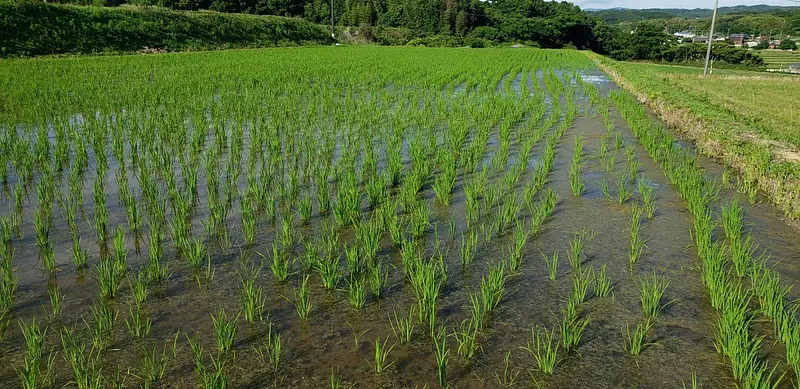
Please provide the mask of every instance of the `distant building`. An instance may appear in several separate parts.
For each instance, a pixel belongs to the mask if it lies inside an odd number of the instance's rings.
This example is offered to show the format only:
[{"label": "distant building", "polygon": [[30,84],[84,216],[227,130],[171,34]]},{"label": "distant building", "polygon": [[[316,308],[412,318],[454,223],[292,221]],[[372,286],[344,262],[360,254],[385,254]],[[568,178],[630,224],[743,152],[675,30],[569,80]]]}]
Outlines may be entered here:
[{"label": "distant building", "polygon": [[689,31],[681,31],[673,34],[674,37],[682,39],[691,39],[693,38],[697,35]]},{"label": "distant building", "polygon": [[747,34],[732,34],[727,38],[733,42],[734,46],[739,46],[737,47],[743,46],[745,42],[749,39],[749,35]]},{"label": "distant building", "polygon": [[696,36],[692,38],[692,42],[695,43],[707,43],[708,39],[708,37],[706,36]]}]

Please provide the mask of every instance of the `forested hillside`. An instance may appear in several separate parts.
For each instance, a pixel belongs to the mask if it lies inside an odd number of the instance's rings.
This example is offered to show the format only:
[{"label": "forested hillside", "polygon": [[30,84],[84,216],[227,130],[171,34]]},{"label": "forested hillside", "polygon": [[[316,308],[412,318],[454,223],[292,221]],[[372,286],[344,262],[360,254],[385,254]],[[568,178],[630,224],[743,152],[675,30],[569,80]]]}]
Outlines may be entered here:
[{"label": "forested hillside", "polygon": [[[762,5],[751,6],[719,7],[716,30],[725,33],[744,33],[757,36],[764,35],[800,35],[800,7],[779,7]],[[658,25],[672,33],[685,30],[706,33],[710,28],[712,10],[708,9],[646,9],[642,10],[628,9],[593,10],[590,14],[611,25],[617,25],[630,30],[642,21],[649,21]]]},{"label": "forested hillside", "polygon": [[410,30],[408,37],[428,37],[439,35],[457,38],[456,43],[463,44],[458,39],[468,38],[473,41],[482,39],[513,42],[522,41],[543,47],[560,47],[571,44],[580,48],[590,47],[595,20],[578,7],[566,2],[553,2],[537,0],[498,0],[490,3],[477,0],[348,0],[344,1],[310,0],[75,0],[71,4],[103,6],[138,5],[157,6],[180,10],[207,10],[231,13],[301,17],[313,23],[330,24],[331,3],[334,7],[334,17],[337,24],[367,29],[372,28],[396,27]]}]

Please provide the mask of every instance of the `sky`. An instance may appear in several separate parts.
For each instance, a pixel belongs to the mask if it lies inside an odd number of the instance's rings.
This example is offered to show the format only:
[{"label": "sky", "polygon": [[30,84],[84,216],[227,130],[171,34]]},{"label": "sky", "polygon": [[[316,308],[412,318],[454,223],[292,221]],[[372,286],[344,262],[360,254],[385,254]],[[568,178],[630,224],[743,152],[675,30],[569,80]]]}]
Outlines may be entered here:
[{"label": "sky", "polygon": [[[583,8],[599,8],[603,9],[619,7],[636,9],[657,8],[685,8],[689,9],[700,8],[713,8],[714,0],[623,0],[576,0],[570,1]],[[756,5],[763,4],[779,6],[798,6],[800,3],[795,3],[788,0],[740,0],[735,2],[731,1],[720,0],[719,7],[742,5]]]}]

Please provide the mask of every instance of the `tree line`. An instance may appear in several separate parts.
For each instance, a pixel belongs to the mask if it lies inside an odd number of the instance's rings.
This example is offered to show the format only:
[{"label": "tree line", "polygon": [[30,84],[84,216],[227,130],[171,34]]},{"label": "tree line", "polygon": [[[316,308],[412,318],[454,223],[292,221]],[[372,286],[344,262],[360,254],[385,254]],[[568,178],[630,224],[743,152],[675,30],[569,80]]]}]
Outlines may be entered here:
[{"label": "tree line", "polygon": [[[285,16],[304,19],[310,23],[325,24],[330,22],[331,6],[338,25],[350,26],[357,31],[367,32],[382,44],[421,44],[437,46],[463,46],[482,47],[491,45],[516,43],[545,48],[573,47],[579,49],[587,49],[619,59],[691,62],[696,60],[698,49],[691,45],[685,46],[665,33],[662,25],[650,22],[640,23],[632,29],[607,23],[571,3],[539,0],[495,0],[490,2],[477,0],[125,0],[60,0],[73,4],[116,7],[121,5],[156,6],[135,8],[125,7],[126,12],[86,21],[87,25],[109,25],[109,31],[118,29],[119,25],[135,27],[140,14],[150,12],[147,21],[153,17],[152,9],[197,10],[209,10],[227,13]],[[23,5],[45,5],[41,0],[0,0],[0,4],[7,4],[6,17],[18,15],[20,29],[36,20],[37,34],[46,33],[43,29],[55,29],[70,17],[46,19],[48,14],[62,12],[56,9],[47,8],[47,12]],[[760,58],[737,48],[720,46],[715,52],[719,52],[718,60],[746,66],[761,66]],[[118,36],[118,31],[108,36]],[[70,34],[81,36],[76,31]]]}]

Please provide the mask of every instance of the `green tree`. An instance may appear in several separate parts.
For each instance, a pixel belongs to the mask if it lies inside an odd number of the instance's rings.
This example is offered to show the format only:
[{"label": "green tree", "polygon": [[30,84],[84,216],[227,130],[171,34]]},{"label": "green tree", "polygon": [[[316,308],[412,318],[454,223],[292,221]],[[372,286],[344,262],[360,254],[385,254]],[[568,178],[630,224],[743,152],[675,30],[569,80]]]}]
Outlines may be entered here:
[{"label": "green tree", "polygon": [[797,48],[797,43],[790,39],[786,38],[782,40],[778,48],[782,50],[796,50]]}]

